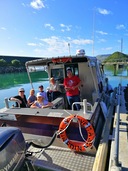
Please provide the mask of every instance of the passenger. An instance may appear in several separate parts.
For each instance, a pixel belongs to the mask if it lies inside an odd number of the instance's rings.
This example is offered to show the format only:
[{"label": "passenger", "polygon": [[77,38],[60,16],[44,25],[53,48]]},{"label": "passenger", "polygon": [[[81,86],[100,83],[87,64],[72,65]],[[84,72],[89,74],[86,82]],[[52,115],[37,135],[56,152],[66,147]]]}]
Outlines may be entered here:
[{"label": "passenger", "polygon": [[36,96],[35,95],[35,91],[36,90],[32,89],[30,90],[30,94],[27,100],[29,108],[32,104],[33,104],[35,100],[37,100]]},{"label": "passenger", "polygon": [[[27,96],[23,93],[25,92],[24,88],[20,88],[18,91],[18,95],[13,97],[10,97],[9,99],[16,102],[16,107],[19,107],[24,108],[28,107],[28,105],[26,97]],[[19,105],[20,103],[20,107]]]},{"label": "passenger", "polygon": [[50,87],[48,88],[47,95],[48,99],[50,102],[54,100],[58,97],[59,97],[61,93],[60,90],[59,84],[57,83],[53,77],[50,79]]},{"label": "passenger", "polygon": [[40,85],[39,87],[39,91],[44,98],[44,100],[48,101],[47,92],[44,91],[44,89],[43,85]]},{"label": "passenger", "polygon": [[54,105],[52,103],[47,101],[47,103],[45,99],[44,101],[44,95],[43,97],[41,92],[40,92],[38,93],[37,94],[37,99],[31,106],[31,108],[44,108],[51,107]]},{"label": "passenger", "polygon": [[112,87],[109,83],[108,80],[108,78],[105,78],[105,85],[104,92],[109,95],[113,92],[113,88]]},{"label": "passenger", "polygon": [[[81,85],[81,81],[79,77],[78,76],[74,76],[70,67],[69,69],[68,67],[67,72],[67,76],[64,80],[64,84],[66,92],[67,99],[69,104],[71,110],[71,108],[73,103],[76,102],[80,102],[80,97],[79,86]],[[80,106],[79,104],[75,104],[76,110],[80,110]]]}]

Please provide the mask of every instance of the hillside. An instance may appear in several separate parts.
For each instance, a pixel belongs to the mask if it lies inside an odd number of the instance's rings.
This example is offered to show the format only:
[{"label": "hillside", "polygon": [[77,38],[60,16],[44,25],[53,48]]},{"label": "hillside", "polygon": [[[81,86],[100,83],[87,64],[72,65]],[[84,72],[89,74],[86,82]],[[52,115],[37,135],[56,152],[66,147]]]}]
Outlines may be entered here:
[{"label": "hillside", "polygon": [[105,59],[104,62],[108,62],[117,61],[124,60],[128,60],[128,55],[125,54],[120,52],[116,52],[112,54]]},{"label": "hillside", "polygon": [[4,59],[7,63],[9,63],[13,60],[18,60],[22,63],[24,63],[31,60],[40,59],[39,57],[32,57],[18,56],[12,56],[0,55],[0,59]]},{"label": "hillside", "polygon": [[102,54],[104,55],[99,55],[95,57],[102,62],[112,54]]}]

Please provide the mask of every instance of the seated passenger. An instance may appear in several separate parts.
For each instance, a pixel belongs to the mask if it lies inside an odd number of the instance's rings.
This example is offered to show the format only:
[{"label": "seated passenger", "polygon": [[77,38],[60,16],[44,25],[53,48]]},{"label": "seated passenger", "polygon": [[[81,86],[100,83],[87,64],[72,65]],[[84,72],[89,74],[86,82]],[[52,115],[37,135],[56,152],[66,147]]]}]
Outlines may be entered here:
[{"label": "seated passenger", "polygon": [[29,108],[32,104],[33,104],[35,100],[37,100],[36,96],[35,95],[35,90],[33,89],[30,90],[30,95],[29,95],[27,100]]},{"label": "seated passenger", "polygon": [[[18,91],[18,95],[13,97],[10,97],[9,99],[16,102],[16,107],[19,107],[24,108],[28,107],[28,105],[26,97],[27,96],[23,93],[25,92],[24,88],[20,88]],[[19,105],[20,103],[20,107]]]},{"label": "seated passenger", "polygon": [[44,100],[48,101],[47,93],[44,91],[44,89],[43,85],[40,85],[39,88],[39,92],[44,98]]},{"label": "seated passenger", "polygon": [[37,99],[31,106],[31,108],[44,108],[51,107],[54,105],[52,103],[45,100],[44,99],[44,98],[40,92],[38,93],[37,94]]},{"label": "seated passenger", "polygon": [[48,89],[47,93],[48,99],[50,102],[54,100],[58,97],[59,97],[61,93],[60,90],[59,84],[55,81],[53,77],[50,79],[50,87]]}]

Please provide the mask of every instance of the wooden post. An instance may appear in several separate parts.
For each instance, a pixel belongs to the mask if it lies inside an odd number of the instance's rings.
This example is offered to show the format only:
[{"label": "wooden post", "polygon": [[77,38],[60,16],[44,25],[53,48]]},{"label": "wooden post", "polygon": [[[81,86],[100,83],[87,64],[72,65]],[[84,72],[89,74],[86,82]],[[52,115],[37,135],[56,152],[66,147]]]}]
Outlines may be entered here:
[{"label": "wooden post", "polygon": [[128,77],[128,66],[126,66],[127,74]]},{"label": "wooden post", "polygon": [[114,68],[114,76],[118,75],[117,74],[116,69],[117,71],[117,64],[113,64]]}]

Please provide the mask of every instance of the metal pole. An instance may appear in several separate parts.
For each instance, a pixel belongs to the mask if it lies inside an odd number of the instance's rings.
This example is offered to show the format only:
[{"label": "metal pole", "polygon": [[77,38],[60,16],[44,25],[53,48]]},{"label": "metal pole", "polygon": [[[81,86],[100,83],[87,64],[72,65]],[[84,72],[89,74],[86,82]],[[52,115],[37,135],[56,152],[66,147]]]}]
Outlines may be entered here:
[{"label": "metal pole", "polygon": [[120,110],[119,112],[120,108],[120,102],[121,98],[120,100],[121,91],[120,88],[121,90],[121,85],[119,85],[118,88],[118,99],[117,114],[116,124],[115,135],[115,143],[114,158],[114,162],[115,166],[119,166],[119,158],[118,160],[119,156],[119,129],[120,115]]},{"label": "metal pole", "polygon": [[123,38],[121,38],[121,54],[123,51]]},{"label": "metal pole", "polygon": [[93,44],[92,49],[92,54],[94,57],[94,47],[95,35],[95,10],[94,8],[93,15],[93,32],[92,37],[93,43],[92,46]]},{"label": "metal pole", "polygon": [[69,51],[69,56],[71,56],[70,49],[70,43],[68,43]]},{"label": "metal pole", "polygon": [[28,67],[26,65],[26,68],[28,76],[32,89],[34,89],[30,75]]}]

